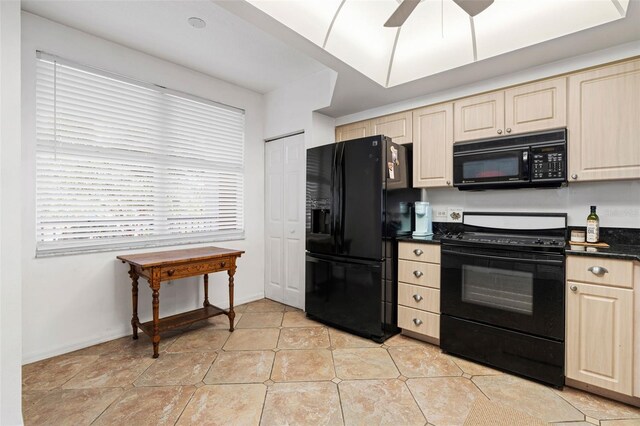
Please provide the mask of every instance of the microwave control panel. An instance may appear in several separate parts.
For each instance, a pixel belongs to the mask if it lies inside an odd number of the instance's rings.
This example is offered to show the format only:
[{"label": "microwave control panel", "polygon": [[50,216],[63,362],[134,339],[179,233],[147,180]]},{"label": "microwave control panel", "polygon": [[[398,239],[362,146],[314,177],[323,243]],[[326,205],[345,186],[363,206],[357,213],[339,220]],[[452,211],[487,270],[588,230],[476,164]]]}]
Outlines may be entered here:
[{"label": "microwave control panel", "polygon": [[531,147],[532,161],[532,179],[537,180],[544,180],[548,179],[561,180],[566,180],[566,146],[564,145],[557,145],[541,147]]}]

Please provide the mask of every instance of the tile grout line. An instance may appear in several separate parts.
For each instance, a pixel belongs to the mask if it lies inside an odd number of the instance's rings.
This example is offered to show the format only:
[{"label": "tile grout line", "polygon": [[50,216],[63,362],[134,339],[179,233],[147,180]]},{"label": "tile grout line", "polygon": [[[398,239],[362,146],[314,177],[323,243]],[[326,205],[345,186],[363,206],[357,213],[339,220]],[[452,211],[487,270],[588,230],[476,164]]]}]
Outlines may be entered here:
[{"label": "tile grout line", "polygon": [[[122,397],[126,392],[125,388],[120,387],[120,388],[123,392],[111,402],[108,406],[104,408],[104,410],[100,412],[100,414],[95,417],[89,424],[91,425],[95,423],[109,408],[122,398]],[[106,389],[104,388],[93,388],[96,389]]]}]

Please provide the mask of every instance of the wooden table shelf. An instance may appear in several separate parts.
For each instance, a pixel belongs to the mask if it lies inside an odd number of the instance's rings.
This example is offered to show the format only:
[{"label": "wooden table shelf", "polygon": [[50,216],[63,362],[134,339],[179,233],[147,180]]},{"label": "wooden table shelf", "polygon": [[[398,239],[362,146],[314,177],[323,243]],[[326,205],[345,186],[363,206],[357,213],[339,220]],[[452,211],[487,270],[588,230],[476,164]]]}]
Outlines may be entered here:
[{"label": "wooden table shelf", "polygon": [[[132,281],[132,307],[133,313],[131,321],[133,332],[133,339],[138,339],[138,328],[151,337],[153,345],[153,357],[157,359],[161,332],[183,326],[215,316],[223,314],[228,316],[230,324],[229,330],[233,333],[235,316],[233,299],[234,289],[234,275],[236,271],[236,261],[245,252],[215,247],[204,247],[200,248],[117,256],[122,262],[130,265],[129,275]],[[204,298],[203,307],[195,310],[174,315],[164,318],[159,318],[159,294],[161,282],[200,275],[204,277]],[[208,300],[208,274],[227,270],[229,287],[229,310],[224,310],[214,306]],[[153,320],[144,323],[140,322],[138,316],[138,281],[140,277],[146,278],[152,291],[152,298]]]},{"label": "wooden table shelf", "polygon": [[[192,323],[223,314],[228,315],[228,310],[226,311],[212,305],[208,305],[208,306],[194,310],[159,319],[158,327],[160,333],[188,325]],[[143,330],[146,334],[151,335],[153,334],[153,320],[143,323],[138,323],[138,327]]]}]

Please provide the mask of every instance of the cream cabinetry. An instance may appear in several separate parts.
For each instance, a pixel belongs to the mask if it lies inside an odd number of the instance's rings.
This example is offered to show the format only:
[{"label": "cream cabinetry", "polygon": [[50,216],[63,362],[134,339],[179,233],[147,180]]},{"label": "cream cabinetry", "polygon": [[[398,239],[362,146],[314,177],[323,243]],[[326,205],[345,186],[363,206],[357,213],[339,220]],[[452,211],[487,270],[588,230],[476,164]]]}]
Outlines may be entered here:
[{"label": "cream cabinetry", "polygon": [[568,155],[570,180],[583,181],[640,178],[640,93],[640,59],[577,73],[569,76],[569,113],[568,130],[569,134]]},{"label": "cream cabinetry", "polygon": [[394,143],[400,144],[413,143],[412,111],[389,115],[371,120],[371,135],[377,135],[381,134],[390,137]]},{"label": "cream cabinetry", "polygon": [[634,316],[634,290],[631,284],[634,280],[633,261],[628,261],[593,257],[567,256],[566,313],[566,375],[569,379],[628,396],[634,395],[634,356],[637,369],[640,354],[634,354]]},{"label": "cream cabinetry", "polygon": [[398,276],[398,326],[404,330],[423,336],[432,341],[439,341],[440,317],[440,245],[405,242],[399,242]]},{"label": "cream cabinetry", "polygon": [[413,110],[413,131],[414,141],[413,164],[413,187],[444,187],[452,185],[453,177],[452,163],[453,157],[453,103],[446,103]]},{"label": "cream cabinetry", "polygon": [[352,123],[342,126],[336,127],[336,142],[381,134],[392,138],[393,142],[400,144],[413,143],[412,111],[408,111],[389,115],[369,120]]},{"label": "cream cabinetry", "polygon": [[504,133],[504,91],[499,91],[467,98],[454,102],[454,137],[455,141],[460,141],[476,139],[499,136]]},{"label": "cream cabinetry", "polygon": [[455,142],[461,141],[543,130],[566,126],[567,97],[566,88],[566,77],[556,78],[518,86],[508,89],[462,99],[454,103]]},{"label": "cream cabinetry", "polygon": [[371,122],[368,120],[336,127],[335,132],[336,133],[335,137],[337,142],[363,137],[371,135]]}]

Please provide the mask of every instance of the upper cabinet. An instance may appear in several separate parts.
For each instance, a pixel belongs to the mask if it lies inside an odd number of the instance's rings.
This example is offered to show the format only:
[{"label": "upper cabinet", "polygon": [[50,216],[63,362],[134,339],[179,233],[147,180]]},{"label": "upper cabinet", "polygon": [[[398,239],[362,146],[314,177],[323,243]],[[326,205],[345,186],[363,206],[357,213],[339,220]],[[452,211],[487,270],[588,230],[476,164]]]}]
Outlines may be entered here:
[{"label": "upper cabinet", "polygon": [[570,181],[583,181],[640,178],[640,59],[574,74],[569,77],[569,88],[568,153]]},{"label": "upper cabinet", "polygon": [[336,127],[336,142],[381,134],[392,138],[393,142],[400,144],[413,143],[412,111],[408,111],[389,115],[369,120],[358,122]]},{"label": "upper cabinet", "polygon": [[498,136],[503,134],[504,124],[504,92],[500,91],[466,98],[455,102],[454,106],[455,122],[455,126],[454,135],[455,141],[460,141],[484,138]]},{"label": "upper cabinet", "polygon": [[353,139],[359,138],[372,135],[371,130],[371,120],[366,121],[358,122],[336,127],[335,131],[336,133],[336,142]]},{"label": "upper cabinet", "polygon": [[394,143],[402,144],[413,143],[412,115],[412,111],[409,111],[381,117],[371,120],[371,135],[376,135],[381,134],[390,137]]},{"label": "upper cabinet", "polygon": [[453,103],[446,103],[418,109],[413,112],[413,133],[414,137],[413,168],[413,187],[440,187],[451,186],[452,182],[453,136]]},{"label": "upper cabinet", "polygon": [[455,102],[455,141],[461,141],[551,129],[566,126],[566,102],[567,98],[566,89],[566,78],[562,77],[519,86],[508,89],[466,98]]}]

